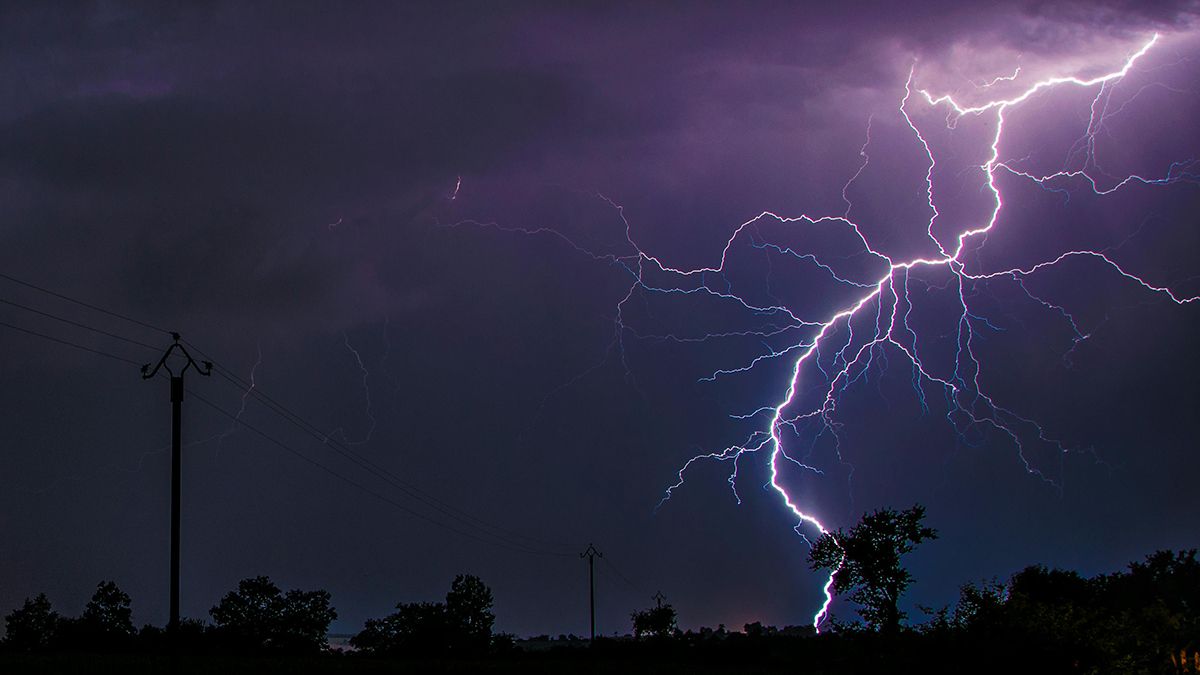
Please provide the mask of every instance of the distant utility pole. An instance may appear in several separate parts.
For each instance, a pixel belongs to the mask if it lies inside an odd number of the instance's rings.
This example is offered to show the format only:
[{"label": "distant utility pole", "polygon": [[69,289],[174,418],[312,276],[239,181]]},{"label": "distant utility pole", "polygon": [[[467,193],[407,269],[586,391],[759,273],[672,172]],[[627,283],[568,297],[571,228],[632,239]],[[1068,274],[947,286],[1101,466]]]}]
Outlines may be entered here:
[{"label": "distant utility pole", "polygon": [[651,598],[656,601],[656,607],[661,608],[666,598],[661,592],[662,591],[657,591],[655,595]]},{"label": "distant utility pole", "polygon": [[[181,501],[181,407],[184,391],[183,378],[188,369],[193,369],[202,376],[211,376],[212,363],[207,361],[197,364],[180,342],[180,334],[172,332],[173,344],[169,346],[156,365],[145,364],[141,368],[142,379],[152,379],[162,368],[170,375],[170,398],[172,406],[172,487],[170,597],[169,634],[176,635],[179,623],[180,573],[180,523]],[[178,370],[178,375],[166,361],[177,349],[186,361]]]},{"label": "distant utility pole", "polygon": [[590,542],[586,551],[580,554],[580,558],[587,557],[589,565],[589,595],[590,617],[590,639],[594,641],[595,635],[594,591],[594,560],[597,556],[603,558],[603,554],[596,549]]}]

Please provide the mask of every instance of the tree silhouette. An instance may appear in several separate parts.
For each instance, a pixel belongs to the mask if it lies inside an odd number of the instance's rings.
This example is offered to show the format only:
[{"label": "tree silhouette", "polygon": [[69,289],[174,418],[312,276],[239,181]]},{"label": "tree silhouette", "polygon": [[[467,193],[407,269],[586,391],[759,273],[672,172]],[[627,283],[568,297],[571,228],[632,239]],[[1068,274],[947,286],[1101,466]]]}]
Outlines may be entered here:
[{"label": "tree silhouette", "polygon": [[476,576],[458,574],[454,580],[446,597],[446,617],[452,641],[451,650],[478,653],[486,651],[491,639],[494,620],[494,615],[491,611],[493,600],[491,589]]},{"label": "tree silhouette", "polygon": [[494,617],[492,612],[493,596],[489,587],[474,575],[458,575],[452,583],[444,603],[400,603],[395,606],[397,611],[381,619],[369,619],[362,631],[351,639],[351,645],[365,652],[380,655],[450,654],[459,655],[476,655],[484,652],[490,647]]},{"label": "tree silhouette", "polygon": [[667,603],[652,608],[632,613],[631,617],[633,624],[633,633],[636,638],[649,637],[664,638],[673,636],[677,629],[677,613],[671,604]]},{"label": "tree silhouette", "polygon": [[281,612],[277,620],[275,639],[277,646],[307,651],[322,650],[326,647],[326,635],[330,624],[337,616],[336,612],[331,606],[331,596],[326,590],[306,591],[295,589],[287,591],[283,599]]},{"label": "tree silhouette", "polygon": [[838,595],[849,594],[850,599],[860,606],[859,614],[873,628],[887,632],[897,631],[905,614],[899,608],[899,599],[912,581],[912,577],[901,565],[901,557],[910,552],[922,541],[937,538],[936,530],[920,525],[926,512],[923,506],[916,505],[900,512],[885,508],[863,516],[859,523],[845,533],[841,529],[824,533],[811,548],[808,558],[812,570],[826,569],[835,572],[833,590]]},{"label": "tree silhouette", "polygon": [[98,583],[97,589],[86,606],[82,615],[77,618],[60,618],[54,643],[55,648],[96,652],[121,651],[131,647],[135,633],[131,618],[130,597],[112,581]]},{"label": "tree silhouette", "polygon": [[351,645],[362,651],[378,655],[433,654],[445,652],[449,649],[448,626],[445,603],[420,602],[416,603],[397,603],[395,612],[380,619],[368,619],[363,631],[351,638]]},{"label": "tree silhouette", "polygon": [[326,630],[338,614],[330,605],[330,594],[325,590],[310,591],[290,590],[285,596],[268,577],[260,576],[239,581],[237,590],[227,593],[217,605],[210,610],[218,633],[235,647],[255,649],[270,647],[312,651],[324,649]]},{"label": "tree silhouette", "polygon": [[5,617],[6,629],[5,646],[18,651],[39,651],[48,648],[53,642],[61,620],[59,615],[52,610],[51,603],[44,594],[38,594],[34,599],[27,598],[21,608],[16,609]]},{"label": "tree silhouette", "polygon": [[1048,668],[1074,668],[1089,672],[1161,672],[1169,661],[1195,663],[1200,645],[1200,565],[1194,549],[1176,552],[1162,550],[1128,566],[1128,571],[1086,578],[1073,571],[1030,566],[1014,575],[1005,586],[964,587],[955,616],[960,619],[957,627],[978,638],[1022,645],[1027,654],[1036,653]]},{"label": "tree silhouette", "polygon": [[237,589],[226,594],[217,605],[210,609],[210,613],[218,630],[240,646],[264,647],[270,639],[272,625],[281,610],[281,591],[268,577],[261,576],[240,580]]},{"label": "tree silhouette", "polygon": [[974,628],[984,628],[995,625],[1002,617],[1008,597],[1008,586],[994,579],[976,584],[965,584],[960,587],[960,597],[954,609],[952,626],[959,629]]},{"label": "tree silhouette", "polygon": [[108,639],[125,639],[134,635],[135,631],[132,621],[131,598],[110,580],[99,584],[95,593],[87,604],[81,617],[82,623],[86,626],[88,631]]}]

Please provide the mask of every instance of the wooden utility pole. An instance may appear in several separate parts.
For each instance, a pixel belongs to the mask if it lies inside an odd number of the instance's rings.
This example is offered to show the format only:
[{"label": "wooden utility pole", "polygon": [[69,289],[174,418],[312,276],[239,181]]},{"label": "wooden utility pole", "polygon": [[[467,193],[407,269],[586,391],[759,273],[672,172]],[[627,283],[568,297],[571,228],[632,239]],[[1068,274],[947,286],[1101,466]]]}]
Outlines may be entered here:
[{"label": "wooden utility pole", "polygon": [[[170,398],[172,406],[172,493],[171,516],[170,599],[168,634],[175,637],[179,624],[180,586],[180,524],[181,502],[181,407],[184,391],[183,376],[191,368],[204,377],[211,375],[212,363],[207,361],[197,364],[180,342],[180,334],[172,332],[173,341],[156,365],[144,364],[141,369],[143,379],[150,379],[156,376],[160,370],[166,370],[170,377]],[[166,361],[177,349],[186,360],[176,373]]]},{"label": "wooden utility pole", "polygon": [[589,596],[590,618],[590,639],[594,642],[595,634],[594,577],[594,560],[597,556],[603,558],[603,554],[596,549],[590,542],[586,551],[580,554],[581,558],[587,557],[589,565]]}]

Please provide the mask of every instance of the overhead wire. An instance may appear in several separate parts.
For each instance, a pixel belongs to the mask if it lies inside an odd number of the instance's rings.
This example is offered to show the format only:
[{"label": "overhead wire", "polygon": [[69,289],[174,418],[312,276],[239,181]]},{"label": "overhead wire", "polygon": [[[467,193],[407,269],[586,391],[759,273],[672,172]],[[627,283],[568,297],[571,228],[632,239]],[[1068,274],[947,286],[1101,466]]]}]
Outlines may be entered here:
[{"label": "overhead wire", "polygon": [[[536,548],[529,543],[558,547],[563,544],[525,535],[488,522],[437,498],[400,478],[390,471],[340,443],[303,418],[223,366],[214,364],[214,369],[223,379],[253,395],[264,406],[298,428],[313,436],[341,456],[415,500],[451,519],[484,535],[504,540],[519,539],[526,540],[524,544],[512,542],[504,547],[530,553],[569,557],[567,552]],[[197,394],[197,399],[274,444],[285,447],[298,456],[329,473],[413,515],[465,536],[489,543],[495,542],[444,523],[393,501],[307,457]],[[169,334],[168,330],[17,278],[0,272],[2,278],[63,300],[142,327]],[[9,300],[0,299],[2,303],[70,325],[145,348],[159,349],[153,345]],[[0,326],[133,365],[142,365],[134,360],[12,324],[0,321]],[[207,359],[207,354],[193,343],[185,341],[187,345]]]},{"label": "overhead wire", "polygon": [[0,297],[0,304],[4,304],[57,321],[128,343],[153,350],[158,350],[158,346],[130,338],[60,316]]},{"label": "overhead wire", "polygon": [[629,588],[640,593],[645,592],[644,588],[632,581],[615,566],[608,557],[602,557],[601,560],[610,568],[611,572]]},{"label": "overhead wire", "polygon": [[0,278],[52,296],[112,317],[117,318],[154,331],[170,334],[169,330],[90,303],[80,300],[4,273],[0,272]]},{"label": "overhead wire", "polygon": [[117,355],[60,338],[52,336],[36,331],[5,322],[0,321],[1,326],[33,336],[71,347],[97,355],[131,364],[137,366],[142,365],[136,361]]}]

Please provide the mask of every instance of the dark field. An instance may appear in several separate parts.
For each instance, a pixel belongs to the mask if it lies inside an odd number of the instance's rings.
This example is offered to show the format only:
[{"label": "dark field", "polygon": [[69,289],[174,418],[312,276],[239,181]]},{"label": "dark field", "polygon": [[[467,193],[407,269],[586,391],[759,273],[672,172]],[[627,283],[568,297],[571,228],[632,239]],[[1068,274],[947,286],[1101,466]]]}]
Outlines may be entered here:
[{"label": "dark field", "polygon": [[1057,650],[995,641],[959,641],[909,634],[888,639],[879,636],[825,637],[743,644],[733,649],[661,648],[644,645],[604,646],[540,653],[521,653],[484,659],[443,660],[433,659],[381,659],[350,655],[324,655],[304,657],[279,657],[220,655],[185,655],[175,658],[165,654],[90,654],[0,655],[0,674],[166,673],[234,675],[244,673],[294,675],[304,673],[419,673],[442,674],[477,673],[667,675],[734,673],[759,674],[794,674],[921,673],[925,675],[969,673],[1181,673],[1168,659],[1127,663],[1114,670],[1100,668]]},{"label": "dark field", "polygon": [[222,658],[208,657],[173,659],[166,656],[124,655],[65,655],[19,656],[0,656],[0,673],[58,674],[109,673],[143,674],[171,672],[192,674],[215,673],[226,675],[245,673],[291,674],[304,673],[493,673],[497,674],[520,673],[616,673],[639,674],[732,673],[835,672],[798,668],[796,664],[778,663],[740,664],[702,661],[694,659],[641,661],[542,657],[480,661],[402,661],[347,657],[298,658]]}]

